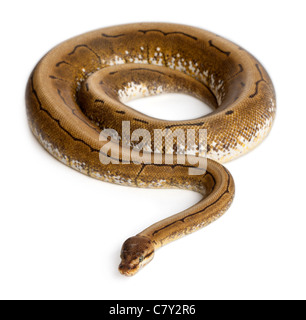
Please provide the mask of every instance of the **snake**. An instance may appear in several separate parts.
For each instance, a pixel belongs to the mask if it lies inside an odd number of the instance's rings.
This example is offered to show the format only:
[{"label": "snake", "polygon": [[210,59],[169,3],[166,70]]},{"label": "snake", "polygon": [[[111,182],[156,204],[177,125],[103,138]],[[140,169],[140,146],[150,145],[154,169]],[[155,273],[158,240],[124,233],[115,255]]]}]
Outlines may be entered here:
[{"label": "snake", "polygon": [[[276,108],[275,92],[271,79],[262,64],[251,54],[240,46],[218,35],[194,26],[169,23],[143,22],[106,27],[77,36],[63,42],[51,49],[35,66],[26,85],[26,107],[28,123],[32,132],[42,146],[55,158],[71,168],[96,179],[125,186],[145,188],[172,188],[190,190],[201,194],[201,200],[189,208],[155,223],[125,241],[121,247],[119,273],[131,277],[152,260],[156,250],[169,243],[206,226],[224,214],[230,206],[234,198],[235,188],[233,177],[223,164],[247,153],[263,141],[270,131],[275,118]],[[127,105],[128,100],[167,93],[187,94],[201,100],[211,108],[211,112],[195,119],[172,121],[156,118],[140,112]],[[194,143],[184,144],[178,133],[188,137],[188,132],[194,132]],[[172,135],[173,143],[166,143],[166,138]],[[200,140],[200,132],[205,132],[205,140]],[[205,160],[205,166],[200,168],[200,160]],[[151,139],[145,139],[144,131]]]}]

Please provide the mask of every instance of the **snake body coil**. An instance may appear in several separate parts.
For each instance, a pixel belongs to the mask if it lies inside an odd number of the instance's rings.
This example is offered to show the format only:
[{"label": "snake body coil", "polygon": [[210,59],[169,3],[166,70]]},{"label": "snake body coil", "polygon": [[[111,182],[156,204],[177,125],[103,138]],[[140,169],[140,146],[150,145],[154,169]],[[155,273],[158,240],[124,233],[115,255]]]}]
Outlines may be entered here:
[{"label": "snake body coil", "polygon": [[[234,194],[234,183],[229,171],[220,164],[235,158],[252,149],[264,139],[271,128],[276,109],[274,88],[266,71],[258,61],[241,47],[212,33],[189,26],[161,23],[141,23],[106,28],[75,37],[57,46],[44,56],[32,72],[26,89],[27,114],[31,129],[38,140],[53,156],[68,166],[97,179],[129,186],[161,188],[181,188],[199,192],[204,195],[201,201],[188,209],[156,223],[128,240],[123,244],[119,269],[122,274],[132,275],[151,260],[157,248],[207,225],[222,215],[231,204]],[[150,117],[125,106],[124,102],[135,97],[152,95],[167,92],[183,92],[199,98],[214,109],[210,114],[194,120],[178,121],[166,121]],[[119,147],[110,155],[102,151],[103,147],[115,145],[114,139],[102,140],[100,134],[102,129],[111,128],[121,133],[123,129],[123,121],[129,121],[130,130],[146,129],[152,135],[160,128],[165,136],[180,128],[185,133],[191,129],[207,129],[207,147],[200,144],[197,137],[194,145],[186,147],[177,140],[172,149],[169,145],[145,143],[138,147],[142,151],[135,154],[132,162],[127,161],[136,144],[120,142]],[[207,169],[203,175],[189,175],[189,169],[195,167],[195,152],[199,155],[207,155]],[[173,163],[167,162],[168,154],[174,151]],[[153,160],[155,154],[161,154],[161,161],[157,163]]]}]

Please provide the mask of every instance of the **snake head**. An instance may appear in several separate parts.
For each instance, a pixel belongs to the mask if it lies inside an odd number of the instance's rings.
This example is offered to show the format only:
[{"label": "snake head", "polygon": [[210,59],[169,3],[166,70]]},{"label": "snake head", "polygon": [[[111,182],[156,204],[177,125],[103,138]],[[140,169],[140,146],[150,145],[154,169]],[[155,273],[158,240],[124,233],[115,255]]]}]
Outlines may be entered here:
[{"label": "snake head", "polygon": [[154,248],[153,244],[149,238],[142,236],[135,236],[126,240],[123,245],[121,251],[121,262],[119,266],[119,270],[121,274],[128,276],[132,276],[138,272],[140,268],[144,266],[152,260],[154,255]]}]

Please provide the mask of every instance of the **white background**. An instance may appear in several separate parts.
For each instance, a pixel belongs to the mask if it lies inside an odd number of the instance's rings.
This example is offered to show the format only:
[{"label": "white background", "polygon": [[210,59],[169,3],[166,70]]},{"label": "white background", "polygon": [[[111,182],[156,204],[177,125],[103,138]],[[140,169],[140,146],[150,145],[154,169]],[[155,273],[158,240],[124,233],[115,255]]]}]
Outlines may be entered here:
[{"label": "white background", "polygon": [[[0,239],[0,299],[306,299],[306,269],[305,144],[305,119],[306,113],[305,90],[305,10],[302,1],[196,1],[192,0],[184,1],[120,1],[29,1],[5,1],[1,6],[1,87],[0,106],[1,110]],[[133,278],[125,278],[118,273],[119,255],[123,241],[154,222],[189,207],[200,199],[199,195],[188,191],[135,189],[113,185],[89,178],[57,162],[37,143],[28,129],[25,112],[24,92],[27,79],[36,62],[53,46],[66,39],[90,30],[112,25],[139,21],[158,21],[188,24],[210,30],[234,41],[250,51],[263,63],[273,80],[277,95],[277,119],[269,137],[251,153],[226,165],[236,181],[236,196],[233,205],[223,217],[205,229],[166,246],[157,252],[153,261]],[[134,104],[141,105],[154,115],[170,119],[175,117],[188,118],[205,112],[203,106],[197,102],[186,111],[185,104],[194,100],[168,96],[163,98],[140,100]]]}]

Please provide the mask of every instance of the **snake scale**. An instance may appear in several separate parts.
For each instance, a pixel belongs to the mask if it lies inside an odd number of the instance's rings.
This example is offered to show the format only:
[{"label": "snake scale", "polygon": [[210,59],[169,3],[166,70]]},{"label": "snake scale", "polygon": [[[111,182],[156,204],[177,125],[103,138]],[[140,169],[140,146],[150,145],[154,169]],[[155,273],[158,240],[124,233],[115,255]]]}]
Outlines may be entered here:
[{"label": "snake scale", "polygon": [[[168,243],[205,226],[217,219],[229,208],[234,196],[234,181],[228,170],[220,164],[236,158],[257,146],[269,133],[275,116],[276,106],[274,88],[267,72],[257,59],[241,47],[213,33],[192,26],[164,23],[137,23],[104,28],[75,37],[60,44],[47,53],[38,63],[31,74],[26,89],[27,116],[32,132],[45,149],[61,162],[82,173],[101,180],[128,186],[156,188],[179,188],[200,192],[203,196],[202,200],[190,208],[156,223],[125,241],[122,247],[119,271],[125,275],[133,275],[153,258],[155,250]],[[183,93],[191,95],[203,101],[213,109],[211,113],[200,118],[183,121],[167,121],[147,116],[123,104],[128,100],[168,92]],[[165,137],[178,129],[188,135],[188,129],[197,132],[205,128],[206,144],[200,144],[200,138],[196,136],[194,145],[184,145],[176,138],[172,148],[164,142],[154,145],[150,142],[125,140],[120,136],[103,135],[108,139],[101,138],[101,131],[110,128],[120,133],[128,121],[131,133],[143,128],[153,136],[156,130]],[[206,156],[206,171],[201,174],[190,174],[189,169],[197,167],[198,159]],[[160,155],[159,162],[153,160],[155,155]],[[128,160],[134,149],[133,162]],[[107,146],[111,153],[102,151]],[[172,154],[172,163],[168,154]]]}]

